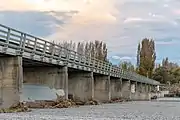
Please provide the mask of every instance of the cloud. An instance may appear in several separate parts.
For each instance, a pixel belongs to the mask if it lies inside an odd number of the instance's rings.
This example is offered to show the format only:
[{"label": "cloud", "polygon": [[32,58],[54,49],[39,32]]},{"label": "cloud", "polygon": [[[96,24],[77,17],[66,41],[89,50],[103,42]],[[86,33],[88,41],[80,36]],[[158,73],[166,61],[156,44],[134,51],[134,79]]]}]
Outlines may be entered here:
[{"label": "cloud", "polygon": [[0,10],[4,11],[8,10],[9,11],[61,11],[76,10],[80,10],[85,2],[86,3],[88,2],[84,1],[83,3],[83,0],[75,0],[77,1],[69,0],[68,1],[62,0],[0,0],[1,4],[0,6]]},{"label": "cloud", "polygon": [[[128,56],[132,58],[131,60],[135,60],[133,57],[136,55],[137,43],[145,37],[152,38],[155,40],[157,47],[158,52],[158,56],[165,56],[169,52],[164,53],[167,49],[171,49],[173,51],[170,46],[173,45],[173,50],[175,47],[178,52],[179,39],[180,23],[179,17],[180,13],[179,7],[180,3],[176,0],[145,0],[102,0],[81,0],[0,0],[0,22],[25,31],[32,33],[36,35],[41,35],[45,36],[48,40],[54,40],[60,42],[63,40],[84,41],[101,40],[107,43],[109,53],[108,57],[117,56],[113,58],[121,60],[124,56]],[[172,39],[175,37],[178,39],[176,40]],[[165,41],[168,39],[173,41]],[[161,46],[166,45],[166,48]]]},{"label": "cloud", "polygon": [[31,9],[35,10],[37,6],[35,5],[37,4],[29,3],[28,1],[24,0],[0,0],[0,4],[1,2],[0,6],[0,10],[3,11],[18,11],[33,10]]},{"label": "cloud", "polygon": [[115,7],[115,2],[112,2],[115,0],[104,0],[103,2],[100,0],[91,0],[88,4],[84,4],[84,5],[82,8],[76,15],[72,16],[72,19],[68,21],[68,23],[62,26],[59,26],[56,33],[48,37],[51,39],[75,40],[75,41],[80,40],[97,40],[95,39],[105,40],[107,31],[108,31],[108,27],[117,22],[116,16],[118,12],[116,8]]},{"label": "cloud", "polygon": [[112,56],[112,59],[119,60],[132,60],[133,58],[132,57],[124,56],[122,57],[118,56],[114,55],[116,56]]},{"label": "cloud", "polygon": [[133,17],[135,18],[131,17],[130,18],[126,18],[124,21],[124,23],[137,22],[150,21],[152,20],[140,18]]}]

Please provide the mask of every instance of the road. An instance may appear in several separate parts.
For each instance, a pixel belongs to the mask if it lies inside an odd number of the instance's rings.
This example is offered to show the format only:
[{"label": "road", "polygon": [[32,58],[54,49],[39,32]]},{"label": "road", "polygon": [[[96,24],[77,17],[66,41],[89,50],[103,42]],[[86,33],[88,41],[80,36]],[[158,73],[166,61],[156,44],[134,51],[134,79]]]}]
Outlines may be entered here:
[{"label": "road", "polygon": [[52,109],[38,110],[33,110],[33,112],[26,113],[0,114],[0,120],[180,120],[180,102],[153,102],[147,101],[145,102],[132,102],[124,103],[112,104],[108,104],[96,106],[84,106],[77,108],[60,109],[56,109],[50,110]]}]

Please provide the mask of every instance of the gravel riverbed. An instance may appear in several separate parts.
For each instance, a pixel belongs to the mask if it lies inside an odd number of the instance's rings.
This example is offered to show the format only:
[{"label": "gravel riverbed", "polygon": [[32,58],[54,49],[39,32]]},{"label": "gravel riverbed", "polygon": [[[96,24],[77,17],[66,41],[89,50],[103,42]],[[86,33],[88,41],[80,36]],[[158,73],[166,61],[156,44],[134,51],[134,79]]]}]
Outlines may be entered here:
[{"label": "gravel riverbed", "polygon": [[146,101],[144,102],[128,102],[112,104],[108,104],[93,106],[82,106],[78,108],[53,109],[33,110],[32,112],[26,113],[8,113],[4,114],[4,113],[0,114],[0,120],[180,120],[180,102],[154,102]]}]

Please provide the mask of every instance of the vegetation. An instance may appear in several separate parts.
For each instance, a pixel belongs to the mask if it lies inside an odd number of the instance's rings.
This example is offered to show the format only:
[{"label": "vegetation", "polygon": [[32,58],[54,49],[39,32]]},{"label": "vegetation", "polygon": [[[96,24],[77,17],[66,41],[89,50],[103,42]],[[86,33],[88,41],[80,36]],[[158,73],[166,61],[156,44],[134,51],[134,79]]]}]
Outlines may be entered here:
[{"label": "vegetation", "polygon": [[78,53],[82,55],[85,55],[91,57],[95,57],[95,58],[100,60],[107,61],[107,48],[106,44],[101,41],[96,40],[93,44],[93,42],[78,42],[78,44],[71,42],[73,41],[69,42],[65,42],[61,44],[59,44],[65,48],[76,51]]},{"label": "vegetation", "polygon": [[142,75],[146,76],[150,78],[152,78],[153,70],[155,66],[156,55],[155,50],[155,44],[153,40],[150,40],[146,38],[142,40],[141,45],[140,43],[138,44],[137,57],[137,72]]},{"label": "vegetation", "polygon": [[134,65],[130,62],[125,61],[121,63],[120,62],[119,68],[120,66],[123,70],[134,71],[135,71],[135,69]]},{"label": "vegetation", "polygon": [[168,58],[166,58],[162,60],[162,64],[160,66],[159,64],[157,68],[155,68],[153,76],[153,80],[154,79],[162,83],[167,84],[172,83],[170,84],[179,83],[180,79],[180,67],[176,64],[178,63],[175,63],[169,62]]},{"label": "vegetation", "polygon": [[[145,38],[138,44],[137,51],[137,57],[136,66],[134,66],[131,62],[125,61],[120,63],[119,66],[120,67],[125,70],[137,72],[137,73],[142,75],[153,79],[165,84],[172,84],[179,83],[180,81],[180,68],[177,63],[170,62],[167,57],[162,60],[162,63],[155,66],[156,54],[155,48],[155,44],[154,40],[146,38]],[[101,41],[96,40],[95,42],[80,42],[76,44],[77,43],[69,42],[65,42],[61,44],[60,45],[68,49],[73,50],[82,55],[84,55],[97,58],[97,59],[105,61],[108,61],[107,56],[107,48],[106,44]]]}]

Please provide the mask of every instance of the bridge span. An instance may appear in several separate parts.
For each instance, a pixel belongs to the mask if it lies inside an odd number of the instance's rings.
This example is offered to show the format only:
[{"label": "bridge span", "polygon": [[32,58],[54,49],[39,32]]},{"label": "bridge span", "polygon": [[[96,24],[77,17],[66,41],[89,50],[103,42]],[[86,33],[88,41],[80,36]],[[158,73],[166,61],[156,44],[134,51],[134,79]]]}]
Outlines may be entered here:
[{"label": "bridge span", "polygon": [[[109,100],[120,97],[135,100],[145,100],[149,99],[151,91],[160,83],[158,82],[140,75],[133,72],[122,70],[121,68],[112,66],[112,64],[108,62],[101,61],[91,57],[78,54],[77,52],[66,49],[58,45],[40,38],[14,29],[0,24],[0,97],[1,107],[8,107],[13,104],[20,101],[20,96],[22,92],[23,85],[28,84],[40,84],[45,85],[51,88],[55,88],[57,90],[62,88],[65,92],[65,98],[68,99],[68,94],[71,94],[75,97],[79,99],[84,101],[88,99]],[[133,87],[136,90],[132,90]]]}]

